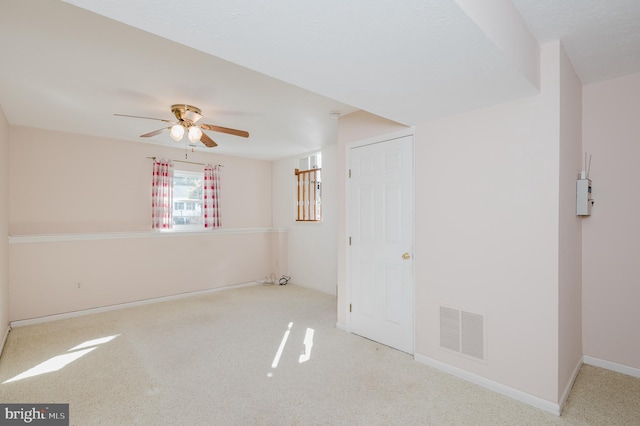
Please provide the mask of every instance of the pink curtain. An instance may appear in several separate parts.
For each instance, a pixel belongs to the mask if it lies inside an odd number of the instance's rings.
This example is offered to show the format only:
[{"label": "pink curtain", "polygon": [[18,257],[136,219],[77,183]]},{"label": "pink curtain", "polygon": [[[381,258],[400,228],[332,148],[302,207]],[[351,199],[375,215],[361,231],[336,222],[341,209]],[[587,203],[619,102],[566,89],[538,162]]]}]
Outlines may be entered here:
[{"label": "pink curtain", "polygon": [[173,207],[173,161],[161,159],[159,160],[154,160],[153,166],[152,189],[152,229],[171,229],[173,226],[173,219],[172,215]]},{"label": "pink curtain", "polygon": [[211,229],[221,227],[221,220],[219,207],[220,191],[220,166],[214,166],[207,164],[204,170],[204,190],[203,194],[204,214],[204,227]]}]

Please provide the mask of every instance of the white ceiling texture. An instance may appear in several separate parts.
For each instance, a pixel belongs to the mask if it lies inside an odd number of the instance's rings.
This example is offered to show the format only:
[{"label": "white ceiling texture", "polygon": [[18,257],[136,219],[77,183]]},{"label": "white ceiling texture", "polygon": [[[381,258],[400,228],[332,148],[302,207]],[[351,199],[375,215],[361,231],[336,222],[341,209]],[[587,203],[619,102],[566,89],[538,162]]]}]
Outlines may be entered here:
[{"label": "white ceiling texture", "polygon": [[157,121],[115,117],[114,113],[171,119],[170,105],[183,102],[201,108],[206,123],[250,131],[248,139],[212,132],[208,133],[219,145],[214,152],[255,158],[274,159],[309,152],[335,141],[336,120],[328,114],[332,111],[345,115],[360,109],[408,125],[535,94],[538,89],[503,49],[479,15],[509,10],[518,16],[508,22],[520,24],[536,45],[560,39],[584,85],[640,71],[640,1],[632,0],[490,0],[483,4],[492,6],[470,14],[470,0],[326,0],[318,3],[304,0],[182,0],[0,0],[0,104],[10,124],[127,140],[174,145],[167,132],[146,140],[138,136],[165,126]]}]

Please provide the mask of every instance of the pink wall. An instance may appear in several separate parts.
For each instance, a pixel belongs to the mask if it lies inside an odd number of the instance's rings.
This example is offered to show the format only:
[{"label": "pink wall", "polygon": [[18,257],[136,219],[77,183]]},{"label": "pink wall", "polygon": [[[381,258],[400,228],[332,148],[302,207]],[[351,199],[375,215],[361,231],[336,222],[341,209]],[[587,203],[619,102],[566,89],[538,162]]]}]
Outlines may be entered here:
[{"label": "pink wall", "polygon": [[[9,184],[10,320],[18,320],[243,283],[261,279],[272,271],[282,249],[278,233],[271,232],[271,162],[197,152],[189,154],[189,161],[222,163],[222,210],[223,228],[209,233],[181,234],[154,233],[150,229],[150,202],[151,156],[184,159],[184,150],[143,143],[129,142],[21,127],[10,127],[9,154],[11,166]],[[176,168],[194,169],[200,167],[176,162]]]},{"label": "pink wall", "polygon": [[[557,43],[542,48],[541,95],[417,126],[416,135],[416,353],[461,369],[553,403],[558,403],[558,262],[559,160],[559,47]],[[439,347],[438,311],[440,304],[485,315],[487,362],[483,363],[450,353]]]},{"label": "pink wall", "polygon": [[[459,368],[550,401],[556,401],[557,381],[557,187],[557,142],[544,137],[540,131],[546,124],[537,118],[545,105],[540,96],[419,126],[416,135],[416,318],[416,353]],[[478,362],[439,349],[438,309],[442,305],[484,315],[486,319],[487,363]]]},{"label": "pink wall", "polygon": [[[568,306],[560,306],[560,279],[567,281],[562,298],[574,295],[579,284],[580,266],[573,259],[581,253],[559,254],[560,244],[579,248],[579,222],[569,204],[575,203],[575,192],[569,191],[569,200],[561,200],[567,193],[567,184],[575,185],[574,163],[579,162],[579,87],[572,76],[559,42],[544,45],[541,51],[541,93],[532,97],[431,122],[419,123],[415,131],[415,261],[415,355],[426,362],[452,367],[512,391],[507,392],[551,411],[558,411],[567,379],[565,371],[577,366],[579,359],[574,338],[560,347],[559,337],[561,321],[565,330],[580,333],[574,322],[579,315],[579,302],[565,300]],[[443,305],[485,315],[486,332],[486,362],[478,361],[439,348],[439,309]],[[346,143],[399,130],[404,127],[382,122],[379,128],[369,122],[377,122],[363,112],[342,118],[339,125],[339,147],[343,170]],[[338,324],[348,323],[345,265],[344,223],[342,219],[338,234]],[[346,179],[341,179],[339,197],[345,198]],[[561,94],[561,88],[565,83],[570,87]],[[341,205],[340,217],[346,213]]]},{"label": "pink wall", "polygon": [[582,157],[582,85],[563,49],[560,49],[560,156],[559,255],[559,324],[558,345],[559,349],[558,374],[558,391],[562,402],[566,399],[582,361],[582,219],[576,215],[576,180]]},{"label": "pink wall", "polygon": [[10,164],[9,159],[9,127],[2,109],[0,105],[0,351],[1,351],[5,335],[9,321],[9,248],[7,239],[9,226],[9,168]]},{"label": "pink wall", "polygon": [[[70,133],[47,131],[23,127],[12,127],[10,149],[11,164],[10,205],[10,235],[21,235],[60,233],[145,231],[150,229],[150,180],[152,161],[147,158],[153,156],[184,160],[184,149],[171,148],[147,143],[138,143],[91,137]],[[271,162],[196,152],[189,154],[189,161],[219,163],[225,164],[222,170],[223,227],[227,228],[271,226]],[[176,169],[196,169],[201,166],[175,163]],[[45,183],[54,190],[42,188]]]},{"label": "pink wall", "polygon": [[640,157],[640,73],[621,78],[585,86],[583,92],[583,149],[593,155],[591,174],[595,204],[591,216],[583,220],[583,342],[585,355],[634,368],[640,368],[640,340],[638,332],[640,321],[640,263],[637,258],[640,251],[640,228],[638,221],[640,206],[636,180],[633,176],[637,168]]},{"label": "pink wall", "polygon": [[[637,142],[640,131],[640,74],[583,87],[559,43],[555,42],[542,47],[541,95],[416,126],[416,182],[428,182],[428,189],[416,189],[416,353],[426,356],[562,406],[584,355],[639,371],[640,347],[636,327],[640,322],[637,254],[640,250],[640,229],[637,225],[632,171],[640,152]],[[438,349],[437,307],[441,303],[487,314],[487,364],[459,357]],[[360,113],[339,120],[339,169],[344,169],[345,143],[387,133],[401,128]],[[592,175],[596,202],[592,217],[580,218],[575,215],[575,182],[585,151],[593,154]],[[340,219],[338,237],[338,325],[347,325],[344,221]],[[345,179],[339,181],[339,198],[344,199]],[[339,217],[346,215],[341,203]]]},{"label": "pink wall", "polygon": [[151,234],[110,239],[95,238],[29,242],[11,242],[10,265],[10,319],[14,321],[191,292],[250,282],[261,279],[271,267],[272,232],[256,232],[232,234]]}]

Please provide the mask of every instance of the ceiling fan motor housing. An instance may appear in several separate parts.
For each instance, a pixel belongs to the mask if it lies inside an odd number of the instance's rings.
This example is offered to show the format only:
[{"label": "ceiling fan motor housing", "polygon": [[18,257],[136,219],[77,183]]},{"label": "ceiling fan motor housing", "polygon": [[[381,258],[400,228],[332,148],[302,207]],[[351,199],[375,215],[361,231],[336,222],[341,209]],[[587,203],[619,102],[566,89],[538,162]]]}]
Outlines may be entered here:
[{"label": "ceiling fan motor housing", "polygon": [[172,112],[181,123],[187,127],[192,125],[202,118],[201,111],[199,108],[190,105],[184,104],[175,104],[170,107]]}]

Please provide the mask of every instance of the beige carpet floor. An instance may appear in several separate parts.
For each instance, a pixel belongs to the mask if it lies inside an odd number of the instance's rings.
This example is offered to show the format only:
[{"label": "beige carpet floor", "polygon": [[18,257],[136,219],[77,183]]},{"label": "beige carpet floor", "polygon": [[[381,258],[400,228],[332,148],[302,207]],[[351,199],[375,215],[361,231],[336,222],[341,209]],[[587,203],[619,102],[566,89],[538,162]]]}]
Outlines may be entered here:
[{"label": "beige carpet floor", "polygon": [[297,286],[265,286],[259,285],[181,299],[16,328],[10,332],[0,363],[0,401],[26,403],[69,403],[71,425],[640,425],[640,379],[589,366],[583,366],[561,418],[417,363],[409,355],[335,328],[335,298]]}]

